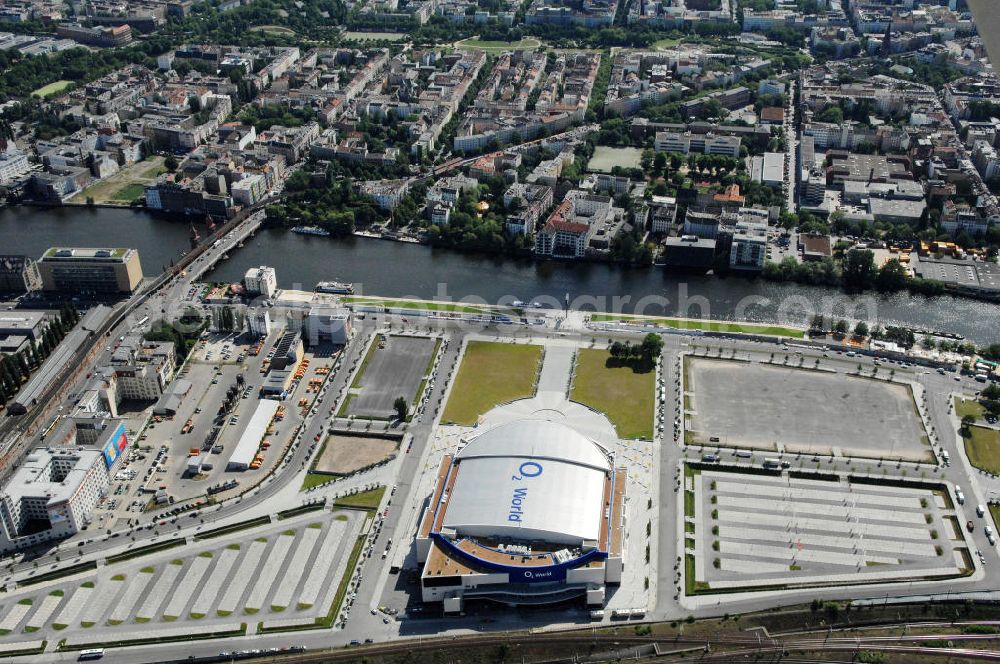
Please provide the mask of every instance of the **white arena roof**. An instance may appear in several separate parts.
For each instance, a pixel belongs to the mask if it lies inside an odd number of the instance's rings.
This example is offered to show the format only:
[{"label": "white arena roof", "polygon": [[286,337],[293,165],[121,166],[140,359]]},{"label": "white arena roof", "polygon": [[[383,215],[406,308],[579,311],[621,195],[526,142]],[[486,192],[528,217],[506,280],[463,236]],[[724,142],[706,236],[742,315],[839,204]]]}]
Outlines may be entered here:
[{"label": "white arena roof", "polygon": [[498,426],[475,437],[456,456],[458,471],[448,502],[442,526],[455,532],[458,536],[502,538],[579,546],[586,540],[598,541],[604,512],[604,490],[611,464],[606,453],[599,445],[567,425],[541,420],[522,420]]}]

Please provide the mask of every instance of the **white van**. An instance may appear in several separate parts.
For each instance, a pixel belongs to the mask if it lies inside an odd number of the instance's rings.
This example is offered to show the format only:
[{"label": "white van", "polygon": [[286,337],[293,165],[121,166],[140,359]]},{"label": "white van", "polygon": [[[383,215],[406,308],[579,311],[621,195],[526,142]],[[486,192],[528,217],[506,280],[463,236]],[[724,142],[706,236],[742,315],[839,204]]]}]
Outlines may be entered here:
[{"label": "white van", "polygon": [[961,488],[956,486],[955,493],[957,501],[960,505],[965,503],[965,498]]},{"label": "white van", "polygon": [[978,504],[976,508],[976,512],[979,517],[983,517],[985,513],[985,508],[982,504]]}]

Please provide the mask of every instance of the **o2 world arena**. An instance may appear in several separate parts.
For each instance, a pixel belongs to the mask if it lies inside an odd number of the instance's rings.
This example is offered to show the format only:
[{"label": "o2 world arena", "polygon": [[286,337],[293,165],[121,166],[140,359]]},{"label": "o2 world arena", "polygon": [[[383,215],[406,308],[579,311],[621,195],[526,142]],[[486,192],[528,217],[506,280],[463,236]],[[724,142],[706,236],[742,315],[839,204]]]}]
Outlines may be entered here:
[{"label": "o2 world arena", "polygon": [[416,541],[418,560],[422,565],[421,581],[423,602],[442,602],[445,612],[462,611],[465,598],[485,599],[510,604],[546,604],[584,597],[588,605],[604,605],[606,584],[619,584],[622,578],[626,469],[614,467],[612,455],[598,444],[565,424],[541,420],[521,420],[503,424],[463,441],[457,453],[442,458],[434,491],[420,523]]}]

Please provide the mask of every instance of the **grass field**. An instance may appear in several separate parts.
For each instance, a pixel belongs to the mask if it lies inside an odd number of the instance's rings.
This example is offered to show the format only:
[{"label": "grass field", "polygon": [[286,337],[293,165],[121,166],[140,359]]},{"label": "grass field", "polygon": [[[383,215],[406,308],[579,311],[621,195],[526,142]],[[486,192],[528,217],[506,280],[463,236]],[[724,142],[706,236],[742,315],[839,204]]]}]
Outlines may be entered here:
[{"label": "grass field", "polygon": [[970,436],[964,439],[966,453],[972,465],[989,473],[1000,474],[1000,431],[978,426],[969,427]]},{"label": "grass field", "polygon": [[301,486],[300,491],[304,491],[311,488],[335,479],[336,476],[325,474],[309,472],[306,475]]},{"label": "grass field", "polygon": [[608,366],[609,351],[601,349],[581,349],[578,353],[575,373],[570,398],[606,414],[616,428],[619,437],[625,439],[652,438],[655,394],[655,371],[651,370],[639,374],[630,366]]},{"label": "grass field", "polygon": [[342,506],[348,506],[366,509],[377,509],[379,506],[385,491],[385,486],[380,486],[374,489],[351,495],[344,496],[336,499],[334,504]]},{"label": "grass field", "polygon": [[803,338],[806,333],[802,330],[782,326],[762,325],[743,323],[692,320],[660,317],[649,317],[631,316],[620,314],[593,314],[590,319],[595,322],[649,322],[679,329],[694,329],[717,332],[765,335]]},{"label": "grass field", "polygon": [[587,170],[593,172],[610,173],[615,166],[620,166],[624,168],[639,168],[643,151],[637,148],[625,147],[620,148],[604,146],[597,146],[587,165]]},{"label": "grass field", "polygon": [[452,422],[463,425],[474,425],[481,415],[499,404],[512,400],[531,397],[534,393],[536,380],[542,355],[542,347],[535,345],[507,344],[478,341],[470,341],[467,346],[458,374],[442,418],[442,422]]},{"label": "grass field", "polygon": [[525,38],[515,42],[510,42],[483,40],[476,38],[469,38],[455,43],[455,48],[474,49],[492,51],[500,51],[522,49],[531,49],[536,48],[542,44],[539,40],[532,38]]},{"label": "grass field", "polygon": [[409,38],[409,33],[381,32],[347,31],[340,34],[345,40],[364,41],[401,41]]},{"label": "grass field", "polygon": [[126,185],[117,191],[113,196],[113,200],[116,200],[130,202],[144,195],[145,186],[142,184],[136,183],[132,183]]},{"label": "grass field", "polygon": [[285,27],[273,25],[262,25],[260,26],[255,26],[249,29],[253,31],[293,36],[296,34],[293,30]]},{"label": "grass field", "polygon": [[88,187],[73,197],[71,202],[82,203],[88,198],[92,198],[95,203],[110,203],[127,204],[143,196],[145,185],[150,183],[166,170],[163,164],[164,158],[159,156],[154,156],[123,169],[117,173]]},{"label": "grass field", "polygon": [[667,49],[672,48],[676,46],[680,43],[680,40],[675,38],[665,38],[657,41],[652,44],[654,49]]},{"label": "grass field", "polygon": [[67,80],[59,80],[44,86],[31,93],[32,96],[43,98],[62,92],[73,85],[73,81]]},{"label": "grass field", "polygon": [[977,420],[982,419],[984,415],[985,411],[984,407],[975,400],[968,400],[955,397],[955,410],[956,414],[960,419],[966,415],[971,415]]}]

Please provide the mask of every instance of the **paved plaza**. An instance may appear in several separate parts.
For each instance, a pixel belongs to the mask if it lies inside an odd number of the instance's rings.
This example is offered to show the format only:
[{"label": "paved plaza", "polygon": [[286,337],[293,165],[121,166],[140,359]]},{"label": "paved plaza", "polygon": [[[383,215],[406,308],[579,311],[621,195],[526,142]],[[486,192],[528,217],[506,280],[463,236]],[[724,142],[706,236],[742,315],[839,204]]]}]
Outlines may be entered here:
[{"label": "paved plaza", "polygon": [[362,368],[357,388],[353,391],[345,415],[386,419],[395,417],[394,402],[401,395],[411,407],[418,397],[417,392],[427,374],[438,340],[433,337],[386,335],[383,347],[379,348],[380,336],[375,339],[376,346],[367,365]]},{"label": "paved plaza", "polygon": [[926,460],[930,459],[930,449],[908,385],[839,373],[763,363],[687,357],[685,370],[688,405],[688,430],[702,443],[783,451]]},{"label": "paved plaza", "polygon": [[832,480],[705,470],[687,479],[687,488],[694,497],[694,517],[686,517],[687,551],[695,557],[695,580],[699,589],[734,592],[772,586],[831,585],[954,577],[972,569],[963,530],[944,491],[914,486],[863,484]]}]

